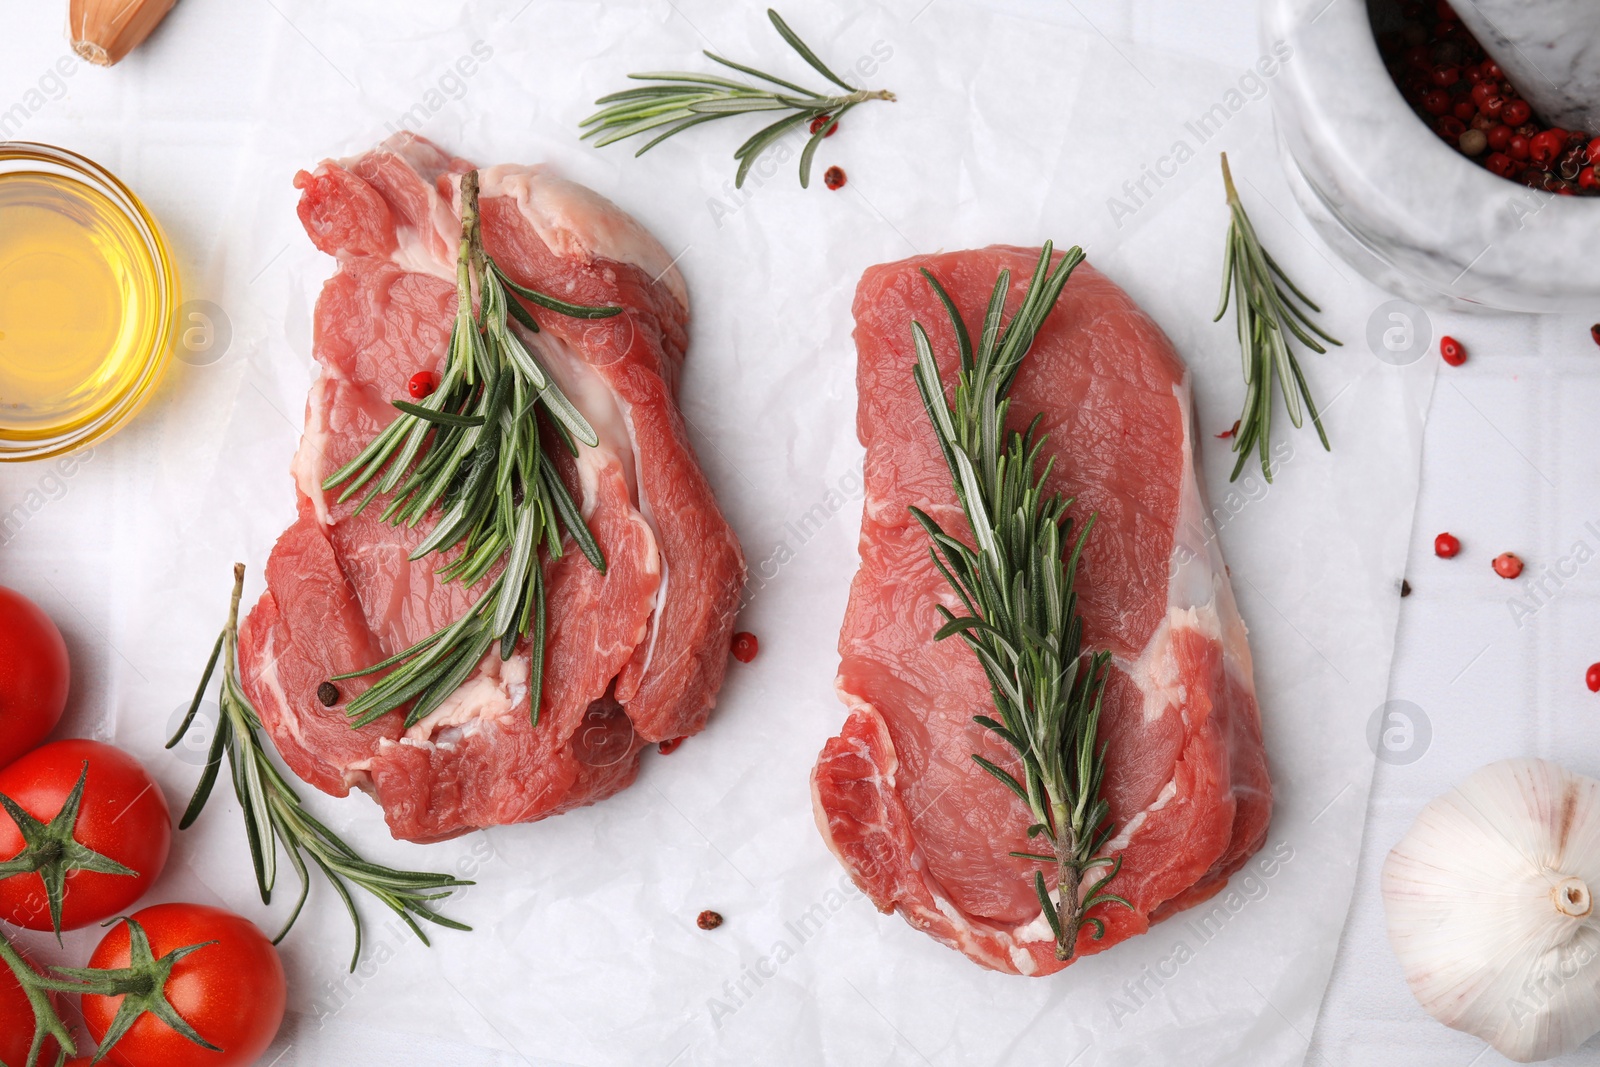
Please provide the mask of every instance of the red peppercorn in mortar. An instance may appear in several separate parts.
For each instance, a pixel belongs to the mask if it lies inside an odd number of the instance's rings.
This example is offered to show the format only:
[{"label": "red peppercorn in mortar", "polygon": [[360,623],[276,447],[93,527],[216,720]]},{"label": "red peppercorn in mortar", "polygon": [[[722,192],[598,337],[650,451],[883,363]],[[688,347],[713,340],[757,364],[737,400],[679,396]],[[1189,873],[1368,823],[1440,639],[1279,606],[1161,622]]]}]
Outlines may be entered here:
[{"label": "red peppercorn in mortar", "polygon": [[1590,168],[1600,161],[1600,150],[1588,135],[1547,125],[1474,38],[1447,2],[1423,3],[1412,1],[1398,4],[1399,20],[1375,35],[1387,71],[1420,120],[1465,157],[1497,175],[1534,188],[1565,195],[1600,195],[1600,176]]}]

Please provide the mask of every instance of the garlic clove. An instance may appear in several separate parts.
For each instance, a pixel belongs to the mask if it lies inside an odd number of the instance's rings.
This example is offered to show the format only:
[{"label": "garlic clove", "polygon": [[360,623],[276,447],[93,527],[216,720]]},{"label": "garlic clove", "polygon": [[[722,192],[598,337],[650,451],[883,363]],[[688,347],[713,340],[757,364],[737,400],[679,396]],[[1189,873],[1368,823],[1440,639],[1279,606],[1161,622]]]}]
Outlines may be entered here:
[{"label": "garlic clove", "polygon": [[1600,916],[1594,911],[1592,891],[1600,891],[1600,782],[1538,759],[1515,759],[1489,765],[1426,806],[1384,863],[1382,882],[1391,943],[1415,997],[1428,1012],[1445,1024],[1480,1037],[1511,1059],[1526,1063],[1570,1052],[1600,1030]]},{"label": "garlic clove", "polygon": [[142,43],[173,7],[176,0],[70,0],[68,30],[73,50],[81,57],[91,63],[102,66],[114,65]]}]

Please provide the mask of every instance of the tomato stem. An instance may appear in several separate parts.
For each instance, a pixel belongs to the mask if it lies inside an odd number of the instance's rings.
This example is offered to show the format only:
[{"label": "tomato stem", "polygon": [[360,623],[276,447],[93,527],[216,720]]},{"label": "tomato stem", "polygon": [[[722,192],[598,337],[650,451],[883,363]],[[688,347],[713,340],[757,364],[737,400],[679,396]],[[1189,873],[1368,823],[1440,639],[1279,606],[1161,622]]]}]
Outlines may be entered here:
[{"label": "tomato stem", "polygon": [[62,1050],[61,1060],[76,1047],[70,1032],[60,1018],[49,996],[49,992],[58,990],[60,984],[40,974],[25,960],[4,935],[0,933],[0,960],[4,960],[31,1006],[34,1020],[34,1032],[25,1067],[36,1067],[45,1039],[53,1038]]}]

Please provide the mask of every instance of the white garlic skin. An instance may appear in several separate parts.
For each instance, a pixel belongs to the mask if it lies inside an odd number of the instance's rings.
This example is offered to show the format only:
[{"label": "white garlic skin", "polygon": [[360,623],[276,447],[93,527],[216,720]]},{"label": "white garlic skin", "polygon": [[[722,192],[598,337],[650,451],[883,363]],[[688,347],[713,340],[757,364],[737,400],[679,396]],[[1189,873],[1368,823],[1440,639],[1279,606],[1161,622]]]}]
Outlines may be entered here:
[{"label": "white garlic skin", "polygon": [[1590,890],[1600,891],[1600,782],[1540,759],[1512,759],[1489,765],[1426,806],[1384,863],[1382,882],[1390,939],[1414,996],[1429,1013],[1446,1025],[1479,1036],[1510,1059],[1527,1063],[1571,1052],[1600,1030],[1600,920]]}]

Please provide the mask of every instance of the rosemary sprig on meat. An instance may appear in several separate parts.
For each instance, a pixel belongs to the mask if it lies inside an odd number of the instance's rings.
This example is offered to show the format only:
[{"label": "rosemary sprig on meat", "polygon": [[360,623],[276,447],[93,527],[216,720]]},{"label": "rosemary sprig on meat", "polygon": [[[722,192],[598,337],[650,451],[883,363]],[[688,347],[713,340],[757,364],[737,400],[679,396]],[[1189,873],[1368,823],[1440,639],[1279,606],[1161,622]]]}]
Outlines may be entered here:
[{"label": "rosemary sprig on meat", "polygon": [[[390,671],[346,706],[353,725],[359,727],[411,701],[405,725],[415,725],[455,691],[496,643],[502,660],[510,658],[520,637],[530,638],[531,719],[538,724],[546,632],[546,591],[539,556],[542,545],[553,558],[561,556],[563,528],[597,570],[605,572],[605,560],[541,439],[541,410],[561,444],[577,455],[577,442],[596,447],[598,435],[509,325],[512,318],[530,332],[539,332],[538,322],[518,298],[569,317],[595,319],[619,315],[622,308],[578,306],[518,285],[483,251],[478,212],[478,174],[473,170],[461,179],[462,233],[457,263],[458,305],[446,367],[436,390],[419,402],[393,401],[401,414],[349,462],[322,483],[326,491],[341,486],[340,502],[367,488],[358,510],[389,493],[384,520],[413,527],[438,506],[441,512],[431,532],[410,554],[411,560],[459,549],[438,571],[444,579],[473,585],[504,564],[463,617],[389,658],[332,680]],[[474,292],[480,299],[475,319]]]},{"label": "rosemary sprig on meat", "polygon": [[[959,635],[983,664],[998,719],[981,713],[973,718],[1015,751],[1021,777],[976,753],[971,758],[1024,802],[1031,816],[1027,836],[1046,842],[1051,851],[1010,853],[1055,868],[1057,887],[1053,900],[1042,869],[1034,872],[1034,888],[1055,937],[1057,959],[1071,959],[1080,931],[1090,927],[1096,940],[1105,934],[1104,921],[1088,913],[1100,905],[1128,903],[1106,889],[1119,872],[1122,858],[1101,855],[1114,830],[1102,791],[1105,752],[1096,739],[1109,652],[1084,653],[1074,578],[1094,517],[1073,538],[1069,499],[1043,490],[1054,462],[1038,463],[1045,441],[1037,415],[1024,433],[1005,432],[1009,390],[1021,363],[1083,253],[1075,246],[1051,269],[1052,245],[1046,242],[1020,308],[1004,327],[1001,321],[1010,282],[1009,270],[998,275],[976,346],[949,294],[926,268],[922,271],[948,312],[960,348],[960,372],[950,404],[928,336],[919,321],[912,324],[917,360],[914,374],[976,544],[974,549],[946,532],[928,514],[913,506],[912,513],[933,539],[932,558],[967,610],[960,616],[939,605],[944,622],[935,639]],[[1085,890],[1086,876],[1104,870]]]},{"label": "rosemary sprig on meat", "polygon": [[365,860],[303,807],[295,790],[271,760],[259,734],[263,724],[240,684],[237,662],[239,609],[243,586],[244,564],[236,564],[228,619],[214,647],[188,712],[166,747],[177,745],[192,724],[220,661],[221,669],[218,721],[201,778],[179,823],[186,830],[199,816],[211,794],[226,752],[236,795],[243,814],[258,887],[263,903],[270,903],[275,883],[280,845],[300,879],[300,893],[285,925],[273,941],[282,941],[297,920],[309,893],[310,881],[307,860],[320,869],[347,909],[355,928],[355,945],[350,965],[353,972],[360,956],[363,926],[350,892],[351,884],[371,894],[396,913],[426,945],[429,941],[416,919],[457,930],[471,929],[434,911],[432,903],[473,882],[438,874],[394,870]]},{"label": "rosemary sprig on meat", "polygon": [[666,126],[639,149],[636,157],[684,130],[715,119],[766,111],[787,111],[791,113],[751,135],[733,154],[738,162],[735,185],[740,188],[757,158],[792,130],[816,123],[798,160],[800,185],[808,188],[812,160],[822,139],[830,134],[845,113],[870,100],[895,101],[892,91],[857,89],[830,70],[773,9],[767,15],[781,37],[809,65],[844,94],[812,91],[789,81],[705,51],[704,55],[714,62],[779,87],[775,90],[711,74],[679,72],[629,74],[630,79],[660,84],[612,93],[595,101],[604,108],[580,123],[584,138],[594,137],[597,148]]},{"label": "rosemary sprig on meat", "polygon": [[1227,237],[1221,297],[1214,321],[1221,319],[1233,297],[1246,389],[1244,404],[1231,447],[1239,455],[1229,481],[1237,480],[1253,449],[1257,451],[1265,480],[1272,482],[1269,452],[1274,386],[1283,395],[1291,423],[1297,429],[1303,426],[1302,403],[1310,415],[1324,450],[1332,451],[1322,420],[1296,355],[1288,343],[1289,333],[1317,354],[1327,352],[1318,339],[1338,347],[1342,344],[1313,323],[1306,312],[1321,312],[1295,285],[1261,244],[1238,195],[1224,152],[1221,162],[1231,219]]}]

